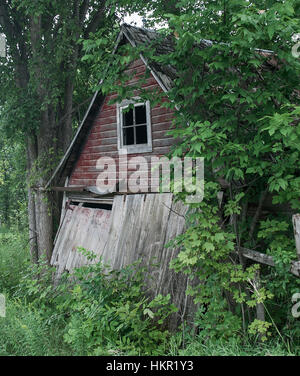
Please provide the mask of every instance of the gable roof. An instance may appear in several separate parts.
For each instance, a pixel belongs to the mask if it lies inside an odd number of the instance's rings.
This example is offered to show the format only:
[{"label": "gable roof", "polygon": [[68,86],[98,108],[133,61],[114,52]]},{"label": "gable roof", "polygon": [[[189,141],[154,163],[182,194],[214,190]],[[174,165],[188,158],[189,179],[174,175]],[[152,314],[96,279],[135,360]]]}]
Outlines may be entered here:
[{"label": "gable roof", "polygon": [[[129,25],[125,24],[121,26],[121,30],[131,44],[132,46],[136,47],[144,45],[150,45],[152,42],[155,47],[156,54],[161,55],[168,54],[174,51],[174,37],[169,36],[165,37],[155,31],[148,30],[141,28],[136,27]],[[167,92],[172,88],[174,79],[176,78],[176,72],[175,68],[170,65],[163,65],[152,61],[150,62],[141,54],[141,58],[158,82],[164,91]]]},{"label": "gable roof", "polygon": [[[60,183],[62,179],[67,178],[71,172],[72,168],[80,153],[82,146],[93,123],[94,119],[102,105],[105,98],[100,89],[94,95],[82,121],[69,147],[45,187],[46,190],[57,176]],[[120,45],[129,42],[134,48],[143,45],[149,45],[154,41],[158,42],[155,46],[157,55],[169,53],[173,51],[173,37],[162,38],[160,34],[154,31],[144,29],[126,24],[122,24],[113,53],[114,54]],[[140,55],[141,59],[157,81],[164,92],[167,92],[171,89],[173,81],[176,76],[176,70],[170,65],[162,65],[157,63],[149,62],[141,53]],[[100,88],[105,78],[105,76],[100,82]]]}]

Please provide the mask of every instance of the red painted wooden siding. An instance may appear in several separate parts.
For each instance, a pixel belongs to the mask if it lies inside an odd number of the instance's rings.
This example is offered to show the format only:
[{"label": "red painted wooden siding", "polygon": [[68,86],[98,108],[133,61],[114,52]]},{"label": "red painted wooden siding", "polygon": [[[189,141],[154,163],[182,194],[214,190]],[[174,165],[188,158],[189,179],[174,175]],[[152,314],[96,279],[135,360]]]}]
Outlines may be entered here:
[{"label": "red painted wooden siding", "polygon": [[[116,104],[112,105],[108,104],[111,99],[115,98],[113,93],[107,96],[99,113],[95,120],[90,133],[75,166],[70,179],[70,185],[91,186],[95,186],[97,178],[100,172],[96,167],[98,159],[105,156],[114,158],[117,165],[119,160],[117,142],[117,116]],[[170,151],[170,146],[174,143],[174,139],[167,135],[166,132],[171,126],[173,115],[173,111],[157,105],[151,109],[152,147],[152,153],[146,153],[132,154],[128,155],[128,159],[134,156],[146,156],[148,161],[152,156],[161,156],[166,154]],[[132,64],[129,70],[136,72],[136,77],[130,82],[137,82],[139,76],[145,73],[146,68],[143,62],[139,59]],[[143,85],[143,88],[154,89],[161,94],[162,90],[152,74]],[[136,169],[128,167],[129,174]],[[164,101],[169,100],[165,97]]]}]

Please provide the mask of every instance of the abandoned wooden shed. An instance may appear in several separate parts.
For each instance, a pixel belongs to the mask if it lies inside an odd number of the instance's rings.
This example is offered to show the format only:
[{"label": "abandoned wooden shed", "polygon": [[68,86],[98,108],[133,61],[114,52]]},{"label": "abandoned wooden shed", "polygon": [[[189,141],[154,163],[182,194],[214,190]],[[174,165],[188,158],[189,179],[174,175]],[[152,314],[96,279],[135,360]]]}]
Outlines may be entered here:
[{"label": "abandoned wooden shed", "polygon": [[[117,172],[111,177],[116,183],[122,181],[120,174],[125,173],[129,176],[136,170],[128,163],[122,166],[121,158],[142,157],[148,163],[152,157],[161,157],[169,152],[175,140],[166,134],[172,123],[173,111],[158,104],[152,107],[149,101],[140,101],[135,98],[113,104],[110,103],[116,96],[116,92],[104,96],[100,89],[94,96],[82,122],[70,146],[47,185],[49,188],[55,178],[64,194],[61,222],[56,236],[51,264],[57,267],[57,279],[64,270],[71,272],[73,269],[89,262],[77,249],[81,247],[93,252],[105,262],[110,264],[112,268],[118,269],[140,259],[144,265],[150,265],[154,262],[159,264],[159,268],[152,268],[151,273],[155,278],[150,281],[153,294],[171,294],[173,303],[180,309],[186,304],[185,292],[187,281],[185,275],[178,275],[169,269],[169,261],[178,254],[178,250],[164,248],[168,242],[184,231],[186,207],[182,203],[174,202],[172,193],[154,193],[147,190],[149,178],[147,174],[143,182],[140,181],[140,191],[128,194],[128,184],[122,194],[111,193],[99,189],[99,173],[103,165],[99,166],[99,160],[109,158],[120,164]],[[151,65],[141,53],[140,58],[129,64],[126,69],[133,77],[128,84],[134,84],[146,71],[150,73],[142,86],[142,90],[150,90],[159,94],[167,93],[176,74],[171,66]],[[124,24],[121,28],[116,48],[126,43],[134,47],[149,43],[159,37],[157,33]],[[161,53],[167,53],[172,47],[172,40],[167,38],[159,47]],[[161,101],[169,101],[166,94]]]},{"label": "abandoned wooden shed", "polygon": [[[179,250],[165,247],[167,243],[185,230],[185,217],[188,207],[179,202],[175,202],[172,193],[162,193],[149,191],[149,168],[139,186],[139,190],[133,192],[128,185],[129,176],[134,175],[137,165],[143,171],[141,161],[130,165],[128,159],[142,157],[146,166],[152,158],[164,156],[168,153],[175,140],[166,134],[172,125],[173,111],[162,105],[168,98],[167,92],[171,89],[176,73],[172,67],[150,62],[142,55],[127,66],[126,70],[132,77],[126,85],[134,85],[146,72],[150,72],[142,86],[142,90],[159,94],[162,99],[160,103],[153,105],[147,100],[140,99],[137,91],[132,98],[112,104],[117,95],[114,91],[105,96],[100,89],[94,96],[82,122],[69,148],[45,188],[50,188],[54,179],[60,186],[55,188],[64,192],[63,206],[60,225],[55,240],[51,264],[57,268],[57,279],[65,270],[70,272],[75,268],[91,262],[77,248],[83,248],[94,253],[114,269],[119,269],[138,260],[142,260],[142,265],[148,266],[152,278],[146,281],[150,285],[153,295],[170,293],[174,304],[179,308],[178,315],[171,321],[171,327],[175,327],[179,319],[195,310],[192,299],[185,294],[189,281],[186,275],[176,273],[169,268],[169,262],[178,254]],[[127,25],[122,25],[115,49],[122,45],[127,44],[133,48],[159,40],[157,50],[159,54],[167,53],[172,50],[172,38],[162,40],[156,32]],[[113,181],[115,189],[117,184],[122,185],[122,190],[112,191],[99,187],[99,176],[105,165],[102,159],[116,162],[117,171],[109,171],[109,180]],[[252,250],[240,247],[243,256],[252,261],[274,266],[273,257]],[[268,59],[261,68],[277,68],[278,63],[273,57],[272,51],[256,50]],[[299,277],[299,261],[292,264],[291,272]],[[212,42],[203,40],[203,48],[210,46]],[[157,263],[159,267],[152,267],[153,262]],[[124,186],[124,173],[126,177]]]}]

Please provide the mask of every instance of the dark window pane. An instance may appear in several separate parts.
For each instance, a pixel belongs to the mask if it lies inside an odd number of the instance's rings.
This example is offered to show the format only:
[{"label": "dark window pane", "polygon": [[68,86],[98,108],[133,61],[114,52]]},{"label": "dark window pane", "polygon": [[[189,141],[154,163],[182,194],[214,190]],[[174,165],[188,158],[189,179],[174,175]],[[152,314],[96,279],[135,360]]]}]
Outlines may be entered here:
[{"label": "dark window pane", "polygon": [[127,108],[127,110],[123,110],[123,125],[124,127],[128,126],[133,125],[133,109],[128,110]]},{"label": "dark window pane", "polygon": [[136,120],[136,124],[146,124],[146,106],[144,105],[142,106],[136,106],[135,108]]},{"label": "dark window pane", "polygon": [[137,127],[136,128],[136,143],[139,144],[146,144],[147,142],[147,126],[139,126]]},{"label": "dark window pane", "polygon": [[123,129],[123,135],[124,141],[123,139],[124,145],[133,145],[134,143],[134,129],[133,127],[131,128]]}]

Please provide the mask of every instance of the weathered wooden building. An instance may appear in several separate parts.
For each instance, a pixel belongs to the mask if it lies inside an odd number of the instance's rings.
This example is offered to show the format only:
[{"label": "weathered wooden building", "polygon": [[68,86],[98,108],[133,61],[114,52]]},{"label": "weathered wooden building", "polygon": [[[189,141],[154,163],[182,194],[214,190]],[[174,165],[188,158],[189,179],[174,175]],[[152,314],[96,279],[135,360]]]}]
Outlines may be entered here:
[{"label": "weathered wooden building", "polygon": [[[150,265],[154,262],[160,266],[151,270],[154,277],[151,283],[153,293],[171,294],[173,303],[183,311],[186,304],[185,292],[187,281],[185,276],[176,274],[169,269],[169,262],[179,251],[175,249],[165,248],[166,243],[184,231],[185,221],[184,216],[187,208],[180,203],[174,203],[172,193],[152,193],[146,186],[150,182],[147,174],[144,183],[140,182],[141,192],[125,194],[102,192],[97,181],[99,177],[99,160],[104,157],[120,161],[124,155],[128,158],[143,156],[148,163],[153,156],[160,157],[169,152],[175,140],[166,134],[172,124],[173,112],[160,104],[168,100],[167,93],[171,86],[175,73],[171,66],[151,65],[141,53],[139,58],[126,68],[133,78],[127,84],[135,84],[146,71],[150,72],[141,89],[163,94],[161,103],[151,107],[150,101],[128,100],[119,103],[111,104],[111,100],[117,97],[115,92],[105,96],[100,90],[94,95],[87,112],[70,146],[48,184],[50,187],[54,178],[60,182],[64,195],[61,223],[55,241],[51,264],[57,267],[57,278],[65,270],[69,271],[88,262],[85,256],[78,252],[78,247],[83,247],[100,257],[113,268],[120,268],[141,258],[143,265]],[[158,37],[157,33],[127,25],[122,25],[116,48],[126,42],[134,48],[143,43],[149,43]],[[119,181],[122,168],[130,175],[134,170],[130,164],[118,168],[117,173],[110,178]],[[163,44],[159,46],[161,54],[167,52],[172,48],[170,39],[165,39]]]},{"label": "weathered wooden building", "polygon": [[[51,264],[57,267],[57,279],[65,269],[70,272],[75,268],[90,262],[77,248],[83,248],[94,253],[113,268],[118,269],[140,259],[148,268],[153,278],[146,280],[151,287],[153,295],[170,293],[174,304],[179,308],[178,315],[172,321],[171,326],[176,326],[178,321],[185,315],[193,312],[195,307],[185,293],[189,281],[185,275],[177,274],[169,268],[169,262],[177,255],[179,250],[165,247],[168,242],[184,231],[187,207],[179,202],[174,202],[172,194],[149,190],[150,171],[148,162],[154,157],[160,157],[168,153],[175,140],[166,133],[171,127],[174,113],[162,104],[168,100],[168,92],[176,75],[172,67],[147,61],[146,57],[140,54],[139,58],[125,68],[131,78],[125,85],[134,85],[146,72],[150,72],[142,85],[142,90],[151,92],[162,98],[158,104],[152,106],[149,100],[142,100],[137,90],[132,98],[112,104],[117,95],[114,91],[105,96],[100,89],[94,96],[82,122],[72,142],[49,182],[47,188],[51,187],[54,180],[59,182],[59,189],[64,192],[63,206],[60,225],[56,236]],[[172,50],[172,38],[161,40],[155,32],[123,24],[118,38],[115,50],[126,43],[133,48],[159,40],[156,50],[158,54],[167,53]],[[112,192],[99,184],[99,176],[105,165],[104,159],[117,162],[118,168],[107,175],[115,187],[119,184],[117,191]],[[245,258],[271,266],[275,265],[272,257],[253,250],[239,247]],[[139,190],[133,192],[128,185],[128,178],[137,168],[139,163],[138,170],[146,172],[139,184]],[[278,64],[271,51],[257,50],[263,55],[268,57],[266,70]],[[299,261],[292,264],[291,272],[299,277]],[[144,157],[144,162],[130,164],[126,162],[135,157]],[[202,47],[210,46],[212,42],[204,40]],[[124,172],[127,177],[125,187],[123,183]],[[154,262],[159,267],[151,267]],[[159,183],[154,180],[154,186]]]}]

